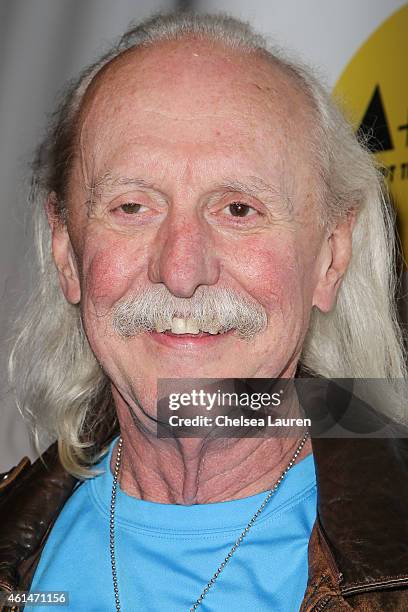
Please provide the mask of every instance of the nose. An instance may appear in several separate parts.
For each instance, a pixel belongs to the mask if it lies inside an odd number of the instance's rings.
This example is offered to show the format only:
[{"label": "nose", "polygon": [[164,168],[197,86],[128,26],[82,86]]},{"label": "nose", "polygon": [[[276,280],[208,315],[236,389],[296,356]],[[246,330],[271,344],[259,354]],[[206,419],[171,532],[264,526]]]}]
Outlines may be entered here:
[{"label": "nose", "polygon": [[178,297],[190,298],[199,285],[215,285],[219,278],[220,267],[209,229],[194,213],[177,219],[175,214],[167,218],[156,235],[149,264],[149,279],[156,283],[164,283],[172,294]]}]

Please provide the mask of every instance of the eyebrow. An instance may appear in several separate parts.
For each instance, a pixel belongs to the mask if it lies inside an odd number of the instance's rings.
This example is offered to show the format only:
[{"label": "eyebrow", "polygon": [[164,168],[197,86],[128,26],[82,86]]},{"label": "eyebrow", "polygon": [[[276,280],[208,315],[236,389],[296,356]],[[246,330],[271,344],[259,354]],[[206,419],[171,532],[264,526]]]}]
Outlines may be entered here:
[{"label": "eyebrow", "polygon": [[144,179],[134,177],[118,176],[114,175],[109,171],[93,179],[89,188],[92,195],[100,194],[104,189],[122,185],[131,185],[143,188],[148,188],[153,189],[155,188],[154,184],[144,180]]}]

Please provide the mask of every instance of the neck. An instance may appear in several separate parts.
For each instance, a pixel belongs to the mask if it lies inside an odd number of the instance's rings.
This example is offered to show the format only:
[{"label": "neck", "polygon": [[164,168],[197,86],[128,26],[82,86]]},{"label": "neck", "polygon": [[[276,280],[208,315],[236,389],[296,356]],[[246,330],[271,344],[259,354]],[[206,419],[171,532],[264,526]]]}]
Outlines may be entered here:
[{"label": "neck", "polygon": [[[121,489],[130,495],[144,500],[162,503],[188,505],[221,502],[247,497],[271,489],[288,464],[296,449],[300,440],[296,438],[225,438],[208,441],[196,438],[160,439],[140,423],[128,407],[124,410],[123,399],[115,398],[117,405],[123,443],[121,469],[119,478]],[[306,441],[297,461],[311,453],[310,439]],[[114,448],[111,466],[112,468],[117,454]]]}]

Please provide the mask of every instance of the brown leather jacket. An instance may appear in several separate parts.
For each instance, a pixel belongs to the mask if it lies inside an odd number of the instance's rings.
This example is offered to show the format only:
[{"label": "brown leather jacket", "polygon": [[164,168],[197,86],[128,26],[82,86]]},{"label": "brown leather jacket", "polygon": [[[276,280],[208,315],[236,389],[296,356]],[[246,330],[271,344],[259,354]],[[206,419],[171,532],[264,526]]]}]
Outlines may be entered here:
[{"label": "brown leather jacket", "polygon": [[[309,573],[308,584],[300,612],[343,611],[357,610],[375,612],[408,612],[408,488],[407,483],[408,439],[312,439],[316,470],[318,493],[318,516],[313,529],[309,545]],[[27,458],[3,477],[0,487],[0,588],[6,590],[28,590],[44,544],[58,514],[71,493],[77,481],[62,469],[54,444],[44,455],[45,463],[38,459],[32,466]]]}]

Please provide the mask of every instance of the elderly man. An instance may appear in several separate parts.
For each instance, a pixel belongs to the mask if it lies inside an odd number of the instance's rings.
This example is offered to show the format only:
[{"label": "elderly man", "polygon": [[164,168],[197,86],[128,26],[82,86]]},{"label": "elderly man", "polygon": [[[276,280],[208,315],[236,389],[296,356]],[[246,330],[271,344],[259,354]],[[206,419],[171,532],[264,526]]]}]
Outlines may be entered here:
[{"label": "elderly man", "polygon": [[67,592],[72,610],[307,610],[408,610],[407,530],[401,478],[405,476],[406,446],[399,440],[311,440],[306,437],[246,437],[208,441],[200,437],[164,438],[157,437],[157,380],[181,378],[294,378],[301,368],[320,377],[404,377],[401,335],[395,322],[392,223],[376,168],[324,91],[308,72],[266,49],[265,42],[242,23],[226,17],[171,15],[156,17],[129,31],[115,49],[86,71],[68,93],[37,159],[35,193],[41,272],[40,286],[28,309],[10,361],[20,405],[38,435],[45,431],[58,440],[31,468],[26,460],[4,477],[1,500],[0,585],[5,591]]}]

